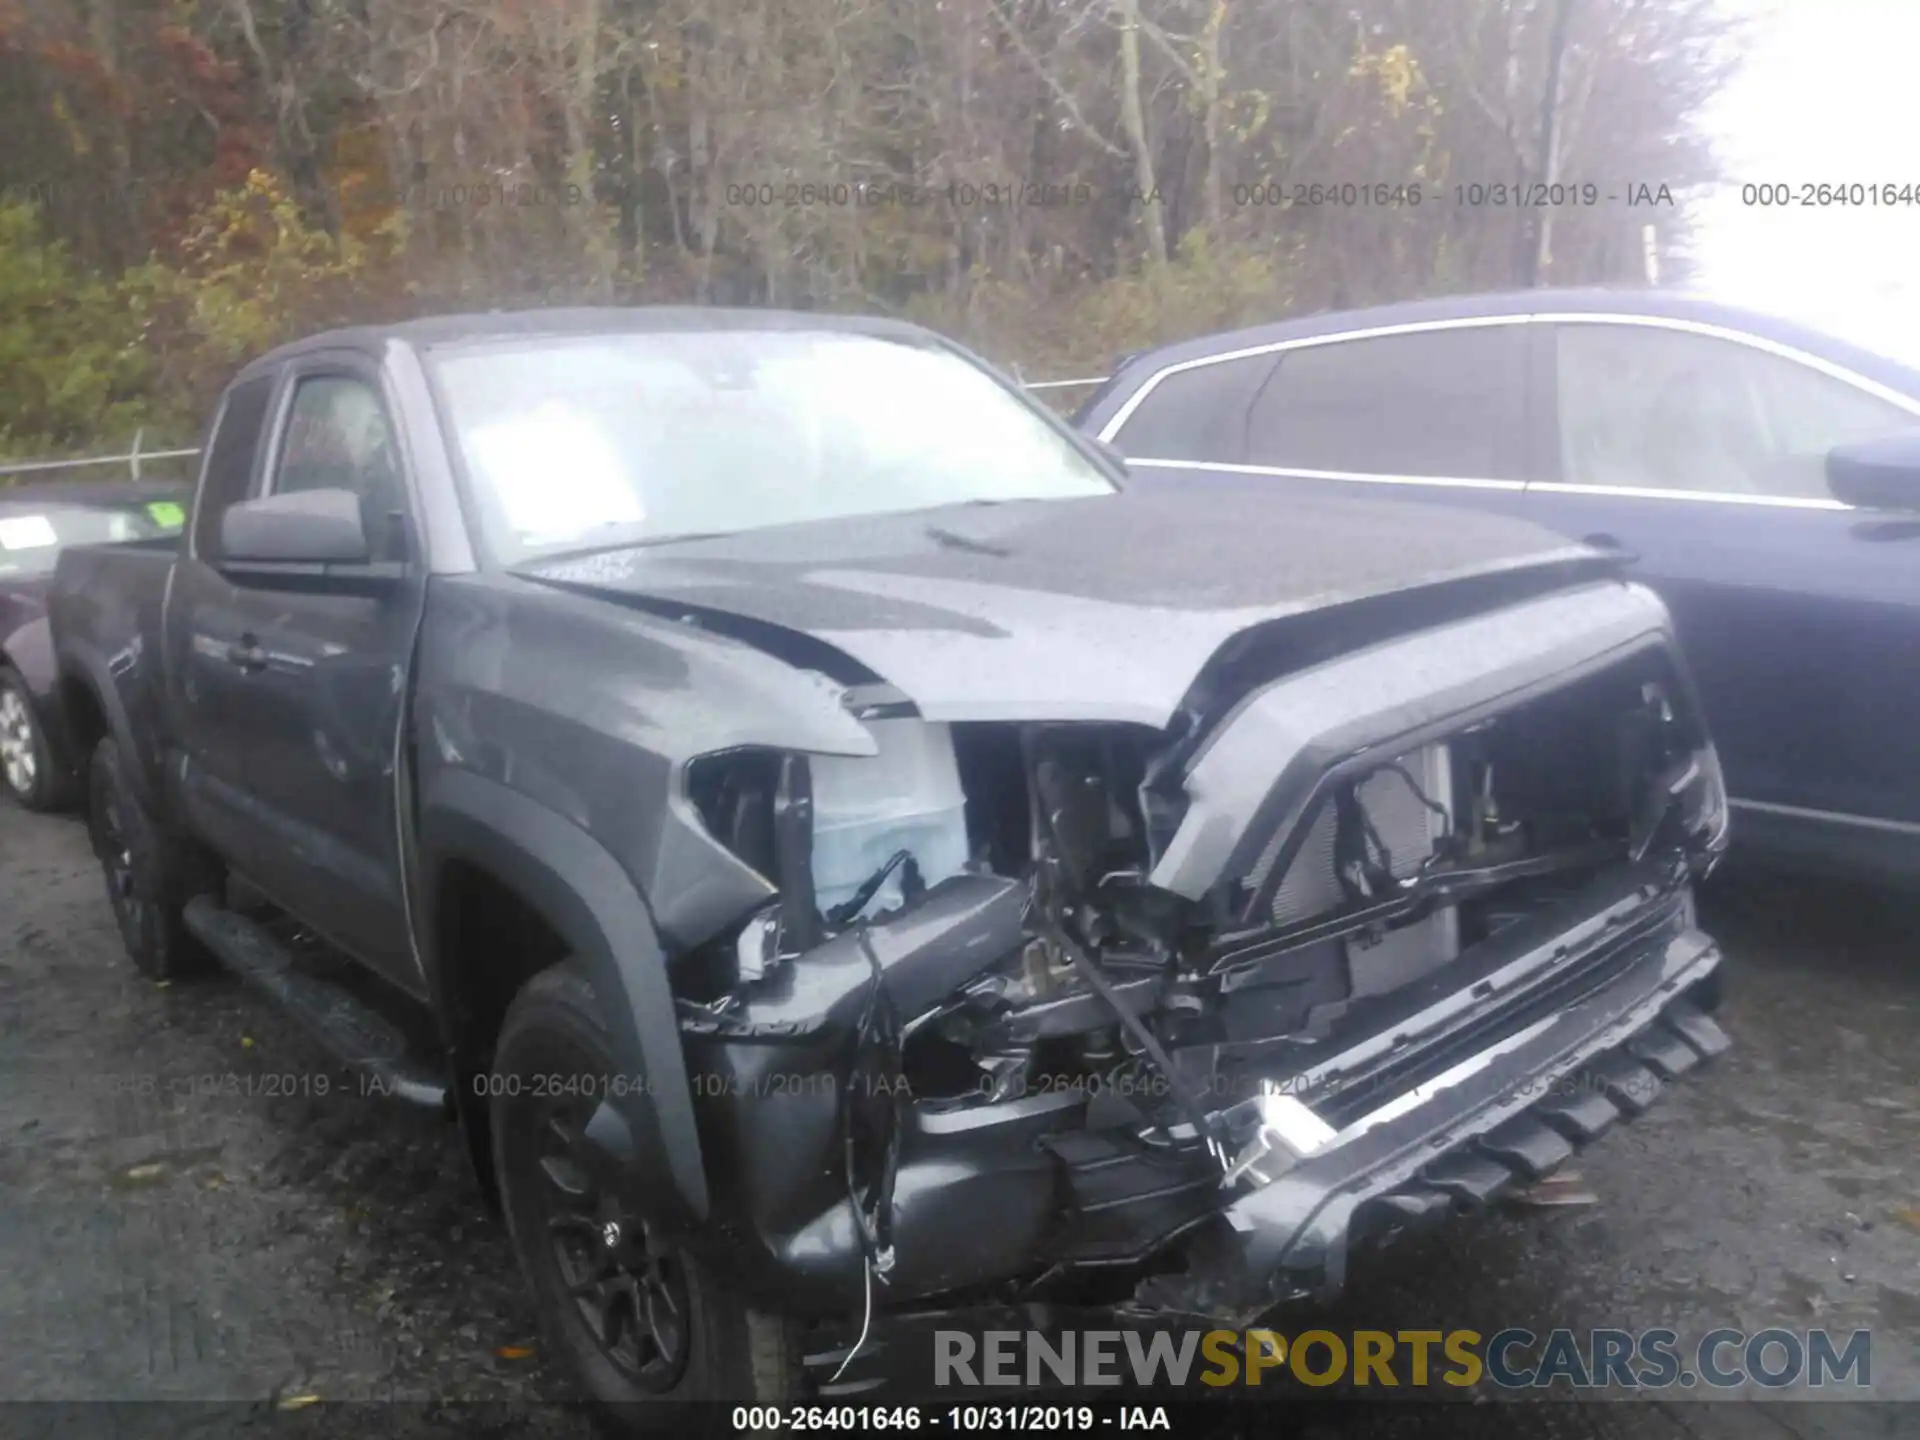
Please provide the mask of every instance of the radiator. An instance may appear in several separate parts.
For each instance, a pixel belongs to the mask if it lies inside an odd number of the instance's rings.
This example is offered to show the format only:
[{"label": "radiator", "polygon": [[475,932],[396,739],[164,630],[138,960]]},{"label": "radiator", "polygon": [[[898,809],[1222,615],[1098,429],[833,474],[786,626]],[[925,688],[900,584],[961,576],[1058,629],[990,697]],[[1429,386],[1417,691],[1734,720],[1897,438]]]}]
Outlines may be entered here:
[{"label": "radiator", "polygon": [[[1417,922],[1387,932],[1376,944],[1351,939],[1345,942],[1353,998],[1392,991],[1458,955],[1458,913],[1450,905]],[[1429,810],[1398,773],[1380,770],[1361,783],[1356,795],[1390,854],[1395,878],[1408,878],[1432,855],[1439,839],[1449,832],[1451,821]],[[1291,924],[1346,904],[1334,865],[1336,822],[1333,804],[1323,803],[1275,894],[1271,917],[1276,924]],[[1446,745],[1433,745],[1397,758],[1428,797],[1450,812],[1452,800],[1450,754]],[[1266,881],[1284,837],[1278,837],[1249,879],[1257,887]]]}]

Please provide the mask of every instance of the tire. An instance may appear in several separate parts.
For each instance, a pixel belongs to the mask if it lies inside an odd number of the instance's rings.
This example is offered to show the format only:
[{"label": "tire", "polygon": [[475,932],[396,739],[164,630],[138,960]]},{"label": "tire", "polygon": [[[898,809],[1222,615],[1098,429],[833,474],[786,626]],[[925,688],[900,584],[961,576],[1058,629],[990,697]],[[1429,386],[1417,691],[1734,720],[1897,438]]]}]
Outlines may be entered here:
[{"label": "tire", "polygon": [[[629,1202],[633,1185],[622,1185],[609,1157],[586,1142],[579,1131],[606,1092],[602,1081],[618,1071],[592,988],[570,961],[542,972],[529,981],[508,1008],[491,1071],[499,1092],[490,1101],[494,1161],[504,1213],[551,1352],[560,1356],[614,1434],[688,1433],[705,1422],[721,1427],[731,1404],[781,1404],[799,1395],[802,1369],[798,1328],[792,1321],[744,1305],[693,1255],[657,1234]],[[535,1093],[535,1077],[582,1076],[581,1095],[552,1094],[550,1083]],[[644,1307],[656,1322],[640,1328],[626,1323]],[[689,1412],[688,1401],[711,1402],[715,1408]],[[593,1281],[602,1272],[623,1278]]]},{"label": "tire", "polygon": [[65,808],[73,799],[73,777],[57,767],[31,694],[22,677],[12,668],[0,665],[0,791],[30,811],[51,811]]},{"label": "tire", "polygon": [[141,973],[158,982],[210,969],[211,957],[184,926],[182,911],[194,894],[218,891],[219,869],[190,842],[169,839],[126,780],[126,760],[113,737],[99,741],[88,768],[88,830],[107,885],[109,902],[130,959]]}]

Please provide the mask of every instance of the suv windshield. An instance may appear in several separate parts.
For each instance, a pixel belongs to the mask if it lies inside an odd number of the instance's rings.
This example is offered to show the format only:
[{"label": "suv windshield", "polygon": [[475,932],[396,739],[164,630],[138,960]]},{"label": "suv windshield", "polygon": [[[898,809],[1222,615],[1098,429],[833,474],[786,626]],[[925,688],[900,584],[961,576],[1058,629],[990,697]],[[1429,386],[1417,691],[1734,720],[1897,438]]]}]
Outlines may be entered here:
[{"label": "suv windshield", "polygon": [[571,548],[664,541],[808,521],[974,502],[1081,497],[1113,492],[1108,476],[1023,399],[963,357],[936,345],[839,332],[735,331],[610,335],[457,348],[433,359],[489,546],[504,564]]},{"label": "suv windshield", "polygon": [[67,545],[155,538],[178,533],[184,517],[181,505],[172,501],[155,501],[141,505],[97,506],[41,501],[10,501],[0,496],[0,575],[41,574],[52,572],[60,550]]}]

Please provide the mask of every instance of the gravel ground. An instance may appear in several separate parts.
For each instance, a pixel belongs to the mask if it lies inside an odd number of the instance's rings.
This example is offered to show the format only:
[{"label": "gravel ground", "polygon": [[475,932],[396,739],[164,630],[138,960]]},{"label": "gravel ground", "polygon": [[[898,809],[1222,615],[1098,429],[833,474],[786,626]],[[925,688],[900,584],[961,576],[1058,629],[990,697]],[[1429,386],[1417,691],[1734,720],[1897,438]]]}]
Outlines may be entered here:
[{"label": "gravel ground", "polygon": [[[483,1208],[453,1127],[360,1090],[264,1001],[222,976],[156,988],[124,961],[79,824],[0,807],[0,1400],[226,1403],[0,1407],[0,1433],[251,1433],[263,1419],[296,1420],[305,1398],[406,1403],[354,1409],[347,1433],[577,1435],[585,1428],[542,1360],[503,1228]],[[1920,1061],[1912,1042],[1920,982],[1913,969],[1920,901],[1751,878],[1716,884],[1704,912],[1731,957],[1725,1021],[1737,1048],[1579,1161],[1593,1205],[1488,1211],[1359,1264],[1349,1296],[1320,1322],[1330,1329],[1671,1327],[1687,1338],[1717,1327],[1873,1330],[1872,1397],[1920,1403]],[[1474,1432],[1656,1438],[1920,1434],[1920,1406],[1845,1403],[1698,1404],[1693,1391],[1608,1405],[1474,1406]],[[1383,1404],[1343,1412],[1318,1428],[1344,1437],[1412,1433],[1406,1407]]]}]

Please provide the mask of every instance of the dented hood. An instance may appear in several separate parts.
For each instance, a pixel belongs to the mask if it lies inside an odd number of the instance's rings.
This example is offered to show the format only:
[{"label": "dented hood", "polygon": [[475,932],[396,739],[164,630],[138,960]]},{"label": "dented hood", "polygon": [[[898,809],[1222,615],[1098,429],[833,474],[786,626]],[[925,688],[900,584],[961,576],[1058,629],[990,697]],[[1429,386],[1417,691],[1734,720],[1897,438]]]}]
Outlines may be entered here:
[{"label": "dented hood", "polygon": [[727,615],[807,635],[837,649],[906,694],[932,720],[1104,720],[1165,727],[1208,659],[1235,633],[1249,626],[1370,597],[1510,569],[1591,558],[1594,552],[1522,521],[1458,509],[1347,499],[1305,500],[1219,492],[1186,495],[1136,489],[1097,498],[961,506],[782,526],[706,539],[659,543],[531,562],[517,570],[522,576],[689,615],[723,631]]}]

